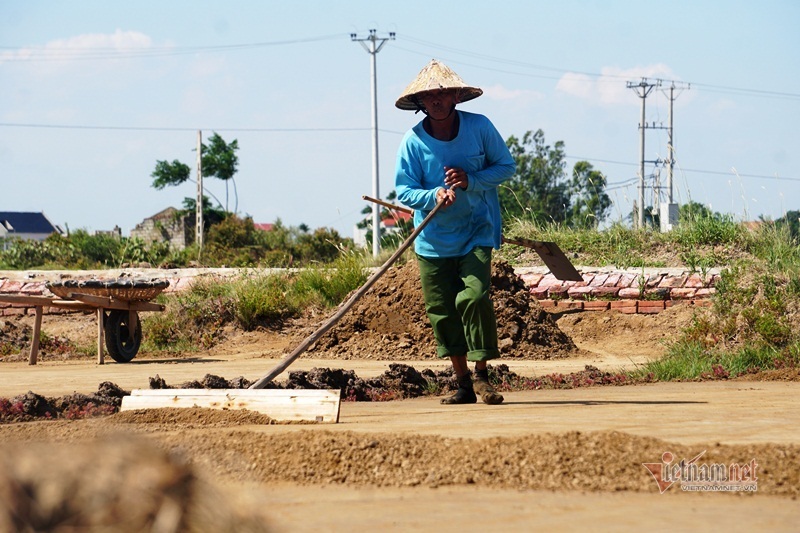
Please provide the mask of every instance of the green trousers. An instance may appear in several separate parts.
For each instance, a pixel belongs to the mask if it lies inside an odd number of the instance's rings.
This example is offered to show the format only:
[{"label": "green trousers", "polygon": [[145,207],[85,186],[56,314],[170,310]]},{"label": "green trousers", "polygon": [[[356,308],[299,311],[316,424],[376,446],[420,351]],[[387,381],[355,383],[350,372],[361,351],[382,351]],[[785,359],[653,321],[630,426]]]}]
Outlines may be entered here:
[{"label": "green trousers", "polygon": [[420,271],[422,288],[427,314],[432,326],[437,345],[437,355],[442,358],[466,355],[469,361],[485,361],[499,357],[496,316],[490,296],[492,248],[488,247],[477,247],[464,256],[453,258],[428,258],[417,255]]}]

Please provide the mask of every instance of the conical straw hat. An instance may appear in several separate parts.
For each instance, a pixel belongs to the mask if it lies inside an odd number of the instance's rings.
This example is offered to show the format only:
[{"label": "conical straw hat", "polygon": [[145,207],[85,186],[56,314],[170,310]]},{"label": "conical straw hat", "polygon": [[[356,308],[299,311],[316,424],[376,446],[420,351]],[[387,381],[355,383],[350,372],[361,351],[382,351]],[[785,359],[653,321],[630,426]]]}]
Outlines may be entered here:
[{"label": "conical straw hat", "polygon": [[423,92],[441,89],[459,89],[459,102],[466,102],[479,96],[484,93],[480,88],[469,86],[451,69],[433,58],[420,72],[412,83],[408,85],[396,102],[396,107],[403,110],[417,111],[419,108],[413,97]]}]

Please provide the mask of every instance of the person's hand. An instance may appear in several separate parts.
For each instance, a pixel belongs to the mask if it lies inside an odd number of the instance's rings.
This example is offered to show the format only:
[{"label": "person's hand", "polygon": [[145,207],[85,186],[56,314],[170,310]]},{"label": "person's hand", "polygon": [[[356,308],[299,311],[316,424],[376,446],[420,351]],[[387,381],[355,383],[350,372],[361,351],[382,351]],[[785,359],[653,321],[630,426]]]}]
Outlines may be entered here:
[{"label": "person's hand", "polygon": [[453,204],[456,198],[455,191],[451,188],[439,188],[436,193],[437,204],[442,202],[444,200],[443,208]]},{"label": "person's hand", "polygon": [[445,171],[445,177],[444,182],[446,186],[452,189],[459,187],[465,190],[468,188],[468,177],[466,172],[461,167],[444,167]]}]

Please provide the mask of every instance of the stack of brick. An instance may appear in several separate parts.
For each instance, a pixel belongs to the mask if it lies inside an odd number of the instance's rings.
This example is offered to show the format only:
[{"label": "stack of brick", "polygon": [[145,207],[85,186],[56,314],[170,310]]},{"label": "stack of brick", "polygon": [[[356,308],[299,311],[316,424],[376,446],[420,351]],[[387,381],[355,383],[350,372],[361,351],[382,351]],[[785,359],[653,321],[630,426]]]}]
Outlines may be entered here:
[{"label": "stack of brick", "polygon": [[625,313],[657,313],[676,304],[700,306],[709,306],[719,277],[717,272],[701,273],[681,271],[624,271],[582,272],[583,281],[560,281],[550,273],[518,271],[530,289],[531,293],[545,309],[557,312],[571,310],[602,310],[613,309]]}]

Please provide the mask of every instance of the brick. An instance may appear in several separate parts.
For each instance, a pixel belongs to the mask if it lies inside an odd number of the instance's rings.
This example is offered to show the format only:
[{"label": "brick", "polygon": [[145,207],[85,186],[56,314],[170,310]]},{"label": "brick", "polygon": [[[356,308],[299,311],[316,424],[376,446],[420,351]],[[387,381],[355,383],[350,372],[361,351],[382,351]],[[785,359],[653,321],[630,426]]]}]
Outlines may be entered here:
[{"label": "brick", "polygon": [[587,296],[591,294],[593,287],[585,286],[577,286],[569,289],[568,292],[569,297],[573,299],[586,299]]},{"label": "brick", "polygon": [[673,288],[670,292],[670,298],[673,300],[690,300],[694,298],[696,293],[697,289],[693,288]]},{"label": "brick", "polygon": [[548,289],[544,288],[536,287],[529,290],[530,294],[535,298],[539,300],[546,299],[548,298]]},{"label": "brick", "polygon": [[618,287],[610,286],[602,286],[598,287],[591,287],[591,296],[610,298],[608,297],[617,297],[620,290]]},{"label": "brick", "polygon": [[621,288],[626,288],[631,287],[633,283],[637,278],[637,274],[627,273],[623,273],[620,279],[617,283],[617,286]]},{"label": "brick", "polygon": [[593,279],[589,282],[589,285],[594,286],[602,286],[608,278],[610,276],[607,274],[597,274],[599,275],[595,275]]},{"label": "brick", "polygon": [[556,298],[556,299],[568,297],[568,288],[561,286],[552,286],[547,289],[547,294],[549,298]]},{"label": "brick", "polygon": [[623,311],[627,310],[631,312],[635,313],[638,305],[638,300],[616,300],[610,302],[610,309],[613,310]]},{"label": "brick", "polygon": [[543,309],[548,310],[554,310],[557,306],[557,302],[554,300],[545,299],[538,301],[538,302]]},{"label": "brick", "polygon": [[29,295],[43,295],[45,288],[45,282],[31,282],[25,284],[22,288],[20,292]]},{"label": "brick", "polygon": [[646,284],[646,288],[657,288],[661,282],[664,277],[664,274],[651,274]]},{"label": "brick", "polygon": [[7,280],[6,281],[3,286],[3,293],[20,293],[26,282]]},{"label": "brick", "polygon": [[539,288],[548,288],[555,285],[560,286],[562,282],[555,278],[554,274],[545,274],[537,286]]},{"label": "brick", "polygon": [[595,301],[585,301],[583,304],[583,311],[603,311],[609,309],[609,302],[607,301],[593,300]]},{"label": "brick", "polygon": [[602,285],[606,287],[617,287],[622,278],[622,274],[618,273],[613,273],[608,276],[606,280]]},{"label": "brick", "polygon": [[640,297],[640,292],[638,288],[621,288],[618,293],[618,298],[631,299],[636,299]]},{"label": "brick", "polygon": [[705,288],[697,289],[697,291],[695,295],[695,298],[699,299],[700,298],[709,298],[716,292],[716,288],[710,287],[712,288]]},{"label": "brick", "polygon": [[673,288],[682,287],[686,280],[686,276],[665,276],[658,285],[659,288]]},{"label": "brick", "polygon": [[644,308],[657,308],[663,310],[665,307],[665,302],[662,300],[639,300],[637,306],[640,311]]},{"label": "brick", "polygon": [[706,287],[707,283],[703,278],[701,274],[697,273],[691,273],[687,278],[684,284],[684,287],[689,288],[701,288]]},{"label": "brick", "polygon": [[[595,278],[595,274],[587,273],[582,273],[581,275],[583,279],[583,283],[587,285],[591,284],[592,282]],[[582,282],[578,282],[579,286]]]},{"label": "brick", "polygon": [[559,311],[566,310],[582,310],[584,302],[580,301],[568,300],[562,300],[557,303],[557,308]]},{"label": "brick", "polygon": [[23,307],[10,307],[3,309],[2,314],[5,316],[21,315],[25,315],[27,308]]}]

